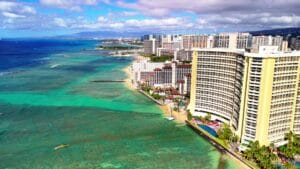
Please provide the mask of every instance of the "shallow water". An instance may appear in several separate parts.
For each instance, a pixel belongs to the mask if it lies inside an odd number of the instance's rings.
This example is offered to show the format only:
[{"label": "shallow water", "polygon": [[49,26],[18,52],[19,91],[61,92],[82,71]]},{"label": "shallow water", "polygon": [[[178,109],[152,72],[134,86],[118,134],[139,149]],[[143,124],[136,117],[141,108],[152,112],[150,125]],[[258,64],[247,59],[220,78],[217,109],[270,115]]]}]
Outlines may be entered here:
[{"label": "shallow water", "polygon": [[[211,169],[218,168],[218,164],[221,154],[205,140],[186,127],[165,120],[162,116],[160,109],[151,101],[137,92],[127,89],[123,83],[96,83],[90,81],[97,80],[118,80],[126,78],[125,73],[121,70],[132,62],[132,58],[111,57],[102,52],[77,50],[81,48],[93,48],[96,42],[76,42],[76,49],[68,50],[58,50],[52,51],[45,57],[38,58],[43,61],[30,66],[15,67],[5,70],[11,73],[5,73],[0,76],[0,168],[27,168],[31,169],[40,168],[141,168],[204,168]],[[237,168],[232,161],[226,160],[222,165],[225,169]],[[61,144],[70,144],[67,148],[57,150],[53,148]]]}]

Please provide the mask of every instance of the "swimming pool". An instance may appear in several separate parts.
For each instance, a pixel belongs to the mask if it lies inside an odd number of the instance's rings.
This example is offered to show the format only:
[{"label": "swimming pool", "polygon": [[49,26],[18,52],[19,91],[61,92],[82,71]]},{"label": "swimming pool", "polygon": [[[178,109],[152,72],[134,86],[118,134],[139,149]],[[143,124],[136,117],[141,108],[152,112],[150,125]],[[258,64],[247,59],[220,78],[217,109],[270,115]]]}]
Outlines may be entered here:
[{"label": "swimming pool", "polygon": [[206,125],[202,124],[198,124],[198,126],[206,131],[210,134],[215,137],[218,137],[218,135],[216,131],[210,127]]}]

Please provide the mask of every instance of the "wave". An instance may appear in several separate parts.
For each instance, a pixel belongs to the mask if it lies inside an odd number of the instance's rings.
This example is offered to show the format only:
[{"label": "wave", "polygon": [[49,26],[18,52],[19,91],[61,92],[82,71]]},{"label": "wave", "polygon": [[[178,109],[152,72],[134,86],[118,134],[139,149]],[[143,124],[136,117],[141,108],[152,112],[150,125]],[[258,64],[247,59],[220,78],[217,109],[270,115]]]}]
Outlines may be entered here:
[{"label": "wave", "polygon": [[21,72],[21,70],[17,70],[19,71],[6,71],[0,72],[0,77],[7,75],[10,75],[15,74],[19,72]]},{"label": "wave", "polygon": [[14,73],[15,72],[6,71],[4,72],[0,72],[0,76],[3,76]]},{"label": "wave", "polygon": [[54,64],[49,67],[51,68],[55,68],[61,65],[59,64]]}]

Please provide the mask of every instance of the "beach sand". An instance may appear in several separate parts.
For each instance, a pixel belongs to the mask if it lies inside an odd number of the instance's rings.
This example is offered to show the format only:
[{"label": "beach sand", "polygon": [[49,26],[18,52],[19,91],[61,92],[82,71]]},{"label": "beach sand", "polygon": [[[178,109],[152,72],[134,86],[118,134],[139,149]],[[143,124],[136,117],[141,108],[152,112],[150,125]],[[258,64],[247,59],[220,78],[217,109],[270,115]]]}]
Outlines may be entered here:
[{"label": "beach sand", "polygon": [[126,85],[128,89],[132,90],[136,90],[136,88],[133,84],[132,82],[133,78],[132,70],[131,69],[131,65],[130,65],[126,67],[122,70],[126,73],[127,77],[125,80],[125,85]]},{"label": "beach sand", "polygon": [[185,124],[185,122],[187,119],[186,113],[182,112],[178,112],[173,110],[171,115],[171,110],[170,106],[166,105],[161,105],[159,106],[160,108],[163,112],[165,117],[170,117],[172,115],[173,118],[174,116],[175,121],[182,124]]}]

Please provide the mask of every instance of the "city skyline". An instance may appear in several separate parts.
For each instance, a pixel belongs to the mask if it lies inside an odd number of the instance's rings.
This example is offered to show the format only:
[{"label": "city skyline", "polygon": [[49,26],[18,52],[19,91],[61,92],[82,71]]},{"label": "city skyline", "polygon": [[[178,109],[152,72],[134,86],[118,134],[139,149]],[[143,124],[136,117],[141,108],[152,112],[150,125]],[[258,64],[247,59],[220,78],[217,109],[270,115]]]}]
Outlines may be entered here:
[{"label": "city skyline", "polygon": [[195,2],[190,0],[180,1],[149,1],[141,0],[133,1],[117,0],[119,1],[103,0],[73,0],[69,1],[65,0],[26,0],[22,1],[0,1],[0,37],[37,37],[61,35],[75,33],[85,31],[131,31],[188,33],[211,33],[224,32],[245,31],[289,27],[299,27],[300,23],[300,11],[299,13],[300,2],[296,0],[286,1],[279,0],[253,1],[249,0],[243,1],[225,2],[218,0],[212,2],[200,1]]}]

